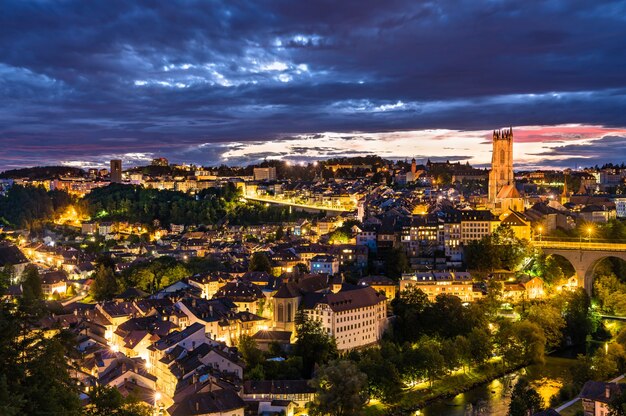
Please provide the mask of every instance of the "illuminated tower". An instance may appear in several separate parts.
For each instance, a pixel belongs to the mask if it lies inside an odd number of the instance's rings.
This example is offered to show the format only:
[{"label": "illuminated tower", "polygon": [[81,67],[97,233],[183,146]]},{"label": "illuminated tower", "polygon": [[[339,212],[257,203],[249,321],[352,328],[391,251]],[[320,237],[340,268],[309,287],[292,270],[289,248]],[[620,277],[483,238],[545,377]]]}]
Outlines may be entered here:
[{"label": "illuminated tower", "polygon": [[565,174],[564,177],[564,184],[563,191],[561,195],[560,202],[563,206],[564,205],[570,201],[570,195],[568,190],[567,181],[567,174]]},{"label": "illuminated tower", "polygon": [[115,159],[110,161],[110,182],[113,183],[121,183],[122,181],[122,161],[118,159]]},{"label": "illuminated tower", "polygon": [[495,203],[502,188],[508,185],[514,185],[513,162],[513,133],[512,127],[507,130],[493,131],[493,145],[491,169],[489,176],[489,190],[488,194],[489,202]]}]

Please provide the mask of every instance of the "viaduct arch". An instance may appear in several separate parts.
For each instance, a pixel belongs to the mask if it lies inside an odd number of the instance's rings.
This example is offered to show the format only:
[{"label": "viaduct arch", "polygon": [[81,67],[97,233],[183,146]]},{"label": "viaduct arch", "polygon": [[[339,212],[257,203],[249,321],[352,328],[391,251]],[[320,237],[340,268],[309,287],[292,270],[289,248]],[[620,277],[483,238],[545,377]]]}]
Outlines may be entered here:
[{"label": "viaduct arch", "polygon": [[547,241],[534,241],[533,245],[541,248],[544,253],[561,256],[570,262],[574,268],[578,281],[578,286],[583,287],[591,295],[593,287],[594,269],[597,264],[602,260],[609,257],[614,257],[626,261],[626,244],[608,243],[595,243],[583,242],[579,243],[571,242]]}]

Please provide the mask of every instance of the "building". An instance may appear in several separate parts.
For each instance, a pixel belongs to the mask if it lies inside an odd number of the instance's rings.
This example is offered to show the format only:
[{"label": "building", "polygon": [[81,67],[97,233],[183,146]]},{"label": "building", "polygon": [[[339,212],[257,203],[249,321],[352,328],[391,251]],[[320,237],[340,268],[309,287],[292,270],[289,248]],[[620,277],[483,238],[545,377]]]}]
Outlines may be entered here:
[{"label": "building", "polygon": [[114,159],[110,161],[110,182],[113,183],[121,183],[122,181],[122,160],[118,159]]},{"label": "building", "polygon": [[492,234],[497,229],[500,224],[500,220],[491,211],[485,210],[469,210],[465,211],[458,211],[460,215],[460,231],[461,243],[465,245],[471,241],[475,240],[479,240],[488,235]]},{"label": "building", "polygon": [[45,296],[50,296],[56,294],[60,295],[64,295],[67,289],[67,277],[65,273],[61,271],[52,271],[44,274],[41,278],[41,283],[42,291]]},{"label": "building", "polygon": [[372,288],[368,286],[362,287],[347,287],[337,293],[308,293],[303,296],[301,307],[309,319],[318,321],[326,332],[335,338],[338,351],[345,351],[364,347],[375,344],[381,339],[387,322],[387,298],[382,294],[378,293]]},{"label": "building", "polygon": [[196,393],[189,396],[167,409],[168,414],[172,416],[244,416],[245,404],[235,391],[228,389],[222,389]]},{"label": "building", "polygon": [[276,171],[276,167],[260,167],[258,168],[254,168],[253,171],[254,181],[272,181],[277,179]]},{"label": "building", "polygon": [[306,404],[314,400],[316,392],[315,388],[311,387],[308,380],[249,380],[244,382],[242,396],[243,400],[247,402],[260,402],[276,400],[291,401],[296,403],[299,407],[304,408]]},{"label": "building", "polygon": [[513,132],[511,127],[509,130],[494,131],[492,138],[493,144],[491,168],[489,176],[489,187],[488,194],[489,202],[495,203],[498,194],[502,188],[508,185],[514,185],[513,162]]},{"label": "building", "polygon": [[580,216],[585,222],[604,223],[616,218],[617,214],[616,209],[605,205],[588,205],[580,210]]},{"label": "building", "polygon": [[501,225],[509,226],[514,233],[517,238],[521,239],[530,240],[531,238],[531,224],[529,220],[521,213],[513,211],[509,211],[501,215]]},{"label": "building", "polygon": [[151,164],[153,166],[158,166],[167,167],[169,164],[169,160],[163,157],[158,157],[160,158],[156,158],[152,159]]},{"label": "building", "polygon": [[617,383],[610,383],[599,381],[587,381],[584,385],[579,395],[583,406],[584,416],[608,416],[610,412],[609,404],[624,392],[626,385]]},{"label": "building", "polygon": [[626,216],[626,198],[615,198],[614,201],[616,209],[616,216],[619,218],[625,218]]},{"label": "building", "polygon": [[385,276],[367,276],[360,279],[357,284],[359,286],[370,286],[376,291],[384,294],[387,299],[393,299],[396,297],[398,286],[396,282],[389,278]]},{"label": "building", "polygon": [[0,268],[8,267],[13,267],[14,275],[16,277],[20,276],[25,268],[29,263],[29,261],[20,250],[17,246],[13,245],[0,245]]},{"label": "building", "polygon": [[515,180],[513,170],[513,134],[512,127],[508,130],[493,131],[493,144],[491,170],[489,174],[489,178],[488,199],[489,207],[498,212],[505,212],[509,210],[519,211],[523,211],[523,200],[520,195],[515,186]]},{"label": "building", "polygon": [[483,296],[483,292],[476,289],[470,274],[466,272],[419,272],[412,274],[404,274],[400,283],[400,292],[412,287],[416,287],[424,292],[428,297],[430,301],[434,301],[438,295],[443,294],[458,296],[464,302],[470,302],[479,299]]},{"label": "building", "polygon": [[310,269],[312,273],[325,273],[331,275],[337,274],[339,271],[339,262],[337,258],[331,255],[317,255],[310,260]]}]

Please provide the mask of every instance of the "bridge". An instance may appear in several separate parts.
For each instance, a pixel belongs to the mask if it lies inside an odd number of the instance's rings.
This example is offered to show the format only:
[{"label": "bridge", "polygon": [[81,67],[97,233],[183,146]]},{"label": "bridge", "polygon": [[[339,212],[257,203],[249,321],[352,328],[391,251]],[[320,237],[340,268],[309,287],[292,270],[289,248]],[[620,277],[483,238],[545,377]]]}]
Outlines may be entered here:
[{"label": "bridge", "polygon": [[314,204],[306,204],[298,203],[287,200],[275,198],[267,197],[251,196],[247,195],[243,197],[248,200],[266,203],[269,204],[273,204],[289,206],[303,211],[314,212],[319,212],[326,211],[330,215],[334,215],[352,210],[344,207],[330,205]]},{"label": "bridge", "polygon": [[558,255],[569,261],[572,265],[578,279],[578,285],[583,287],[590,295],[593,287],[594,269],[600,261],[609,257],[614,257],[626,261],[626,243],[604,241],[598,240],[594,241],[590,239],[577,241],[573,240],[540,239],[532,241],[532,246],[541,248],[544,253],[550,255]]}]

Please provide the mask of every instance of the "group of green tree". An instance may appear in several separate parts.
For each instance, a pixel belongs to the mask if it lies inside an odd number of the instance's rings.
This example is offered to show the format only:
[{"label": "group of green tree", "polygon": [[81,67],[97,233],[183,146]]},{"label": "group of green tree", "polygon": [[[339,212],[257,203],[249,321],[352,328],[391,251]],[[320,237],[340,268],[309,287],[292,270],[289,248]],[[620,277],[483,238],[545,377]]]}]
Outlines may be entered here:
[{"label": "group of green tree", "polygon": [[609,258],[600,262],[594,270],[595,274],[594,285],[594,295],[598,302],[601,309],[609,314],[622,316],[626,316],[626,284],[619,276],[626,276],[626,262],[616,258]]},{"label": "group of green tree", "polygon": [[464,258],[468,269],[480,272],[488,272],[500,269],[513,270],[518,270],[522,264],[523,260],[533,255],[533,251],[527,241],[516,236],[512,228],[506,225],[501,225],[491,234],[485,236],[479,240],[470,241],[464,248]]},{"label": "group of green tree", "polygon": [[11,187],[5,195],[0,197],[0,223],[16,228],[39,229],[72,204],[76,205],[80,211],[100,220],[117,220],[152,225],[156,219],[162,224],[209,225],[224,221],[234,224],[243,224],[276,223],[311,217],[311,214],[283,207],[242,200],[240,190],[230,183],[223,187],[204,190],[195,195],[174,191],[151,189],[131,185],[115,184],[95,189],[80,201],[63,191],[48,191],[42,187],[24,186],[16,185]]},{"label": "group of green tree", "polygon": [[224,220],[237,224],[245,224],[286,221],[308,215],[285,207],[271,206],[248,201],[243,202],[241,192],[234,184],[230,183],[222,187],[203,190],[195,195],[174,191],[152,189],[129,185],[113,184],[106,187],[95,189],[84,198],[87,212],[94,218],[110,219],[152,224],[155,219],[163,224],[208,225]]},{"label": "group of green tree", "polygon": [[102,257],[97,260],[91,288],[91,295],[94,300],[99,301],[109,300],[129,288],[137,288],[149,293],[153,293],[182,279],[196,274],[222,270],[223,264],[211,256],[200,258],[193,257],[184,262],[169,256],[161,256],[148,261],[135,264],[119,273],[115,272],[115,264],[110,258]]},{"label": "group of green tree", "polygon": [[53,220],[56,215],[63,211],[71,204],[75,202],[73,198],[67,193],[63,191],[47,191],[42,187],[37,187],[14,185],[7,191],[6,195],[0,197],[0,224],[8,225],[14,228],[18,228],[39,230],[45,223]]}]

